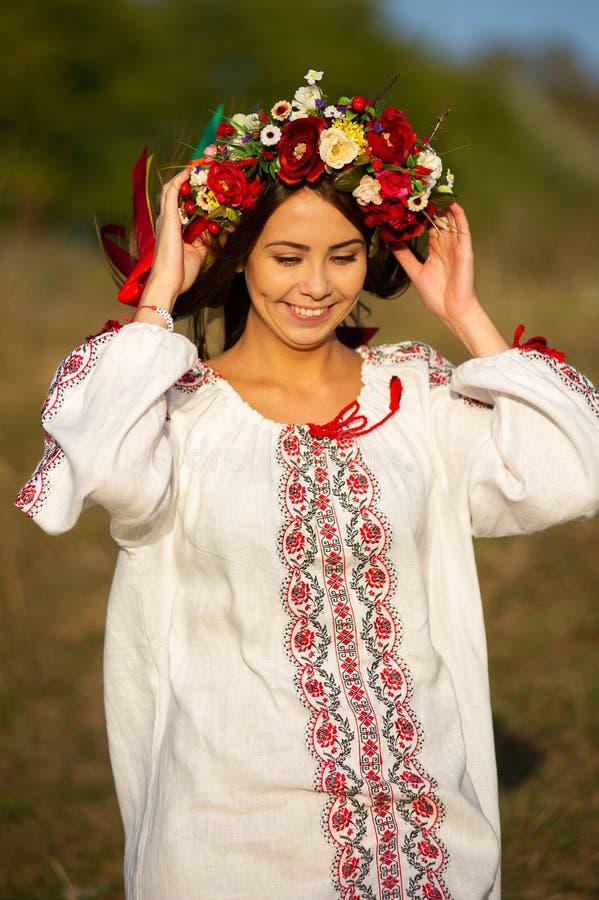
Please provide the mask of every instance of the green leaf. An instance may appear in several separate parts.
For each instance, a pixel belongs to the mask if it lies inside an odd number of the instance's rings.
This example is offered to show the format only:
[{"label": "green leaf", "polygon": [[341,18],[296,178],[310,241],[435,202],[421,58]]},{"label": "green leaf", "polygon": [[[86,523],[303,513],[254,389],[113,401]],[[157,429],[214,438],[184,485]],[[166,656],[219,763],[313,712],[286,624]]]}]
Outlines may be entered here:
[{"label": "green leaf", "polygon": [[368,257],[374,257],[377,253],[379,249],[380,244],[379,237],[379,231],[378,227],[374,229],[371,238],[368,253]]},{"label": "green leaf", "polygon": [[436,208],[443,208],[447,207],[457,199],[457,195],[446,185],[440,185],[442,186],[435,187],[431,193],[430,198],[431,201]]},{"label": "green leaf", "polygon": [[363,167],[355,166],[342,172],[334,178],[334,184],[337,189],[346,192],[351,192],[356,188],[364,174],[366,174],[366,169]]}]

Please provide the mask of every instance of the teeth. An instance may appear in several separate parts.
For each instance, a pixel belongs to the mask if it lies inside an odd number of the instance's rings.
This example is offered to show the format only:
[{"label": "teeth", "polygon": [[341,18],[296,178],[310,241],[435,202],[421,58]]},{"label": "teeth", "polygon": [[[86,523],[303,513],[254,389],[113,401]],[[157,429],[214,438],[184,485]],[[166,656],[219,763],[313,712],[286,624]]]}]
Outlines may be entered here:
[{"label": "teeth", "polygon": [[330,307],[318,308],[305,308],[292,305],[291,304],[291,308],[299,315],[305,317],[318,317],[323,316],[327,312]]}]

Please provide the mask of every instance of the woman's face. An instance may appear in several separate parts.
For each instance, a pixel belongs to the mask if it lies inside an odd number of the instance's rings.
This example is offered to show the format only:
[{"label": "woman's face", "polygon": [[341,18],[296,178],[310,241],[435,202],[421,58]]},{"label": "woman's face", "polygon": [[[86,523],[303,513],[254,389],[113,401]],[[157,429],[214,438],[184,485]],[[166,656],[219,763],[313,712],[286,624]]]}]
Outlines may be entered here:
[{"label": "woman's face", "polygon": [[304,349],[323,344],[346,317],[357,301],[365,279],[367,259],[365,241],[358,229],[336,208],[312,191],[305,189],[293,194],[278,207],[268,220],[248,258],[244,271],[251,302],[248,323],[265,329],[288,346]]}]

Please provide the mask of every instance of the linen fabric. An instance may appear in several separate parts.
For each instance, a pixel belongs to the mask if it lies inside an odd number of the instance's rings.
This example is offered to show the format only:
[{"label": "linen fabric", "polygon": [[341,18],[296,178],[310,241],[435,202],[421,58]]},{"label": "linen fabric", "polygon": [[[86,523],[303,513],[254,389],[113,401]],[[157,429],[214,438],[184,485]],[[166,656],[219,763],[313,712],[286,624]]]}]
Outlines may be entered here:
[{"label": "linen fabric", "polygon": [[261,416],[204,362],[188,339],[151,324],[134,323],[89,339],[61,364],[44,406],[45,455],[16,503],[50,534],[71,529],[84,508],[99,503],[111,513],[111,533],[120,547],[108,608],[105,650],[105,699],[110,752],[126,836],[125,881],[128,900],[332,900],[336,898],[449,898],[471,900],[499,897],[500,832],[484,625],[471,537],[526,533],[596,512],[599,494],[599,399],[591,384],[573,368],[541,352],[517,349],[453,367],[425,344],[407,343],[360,350],[363,360],[359,410],[373,426],[388,414],[390,379],[398,375],[403,387],[400,410],[378,428],[356,437],[349,427],[327,437],[313,437],[308,426],[275,423]]}]

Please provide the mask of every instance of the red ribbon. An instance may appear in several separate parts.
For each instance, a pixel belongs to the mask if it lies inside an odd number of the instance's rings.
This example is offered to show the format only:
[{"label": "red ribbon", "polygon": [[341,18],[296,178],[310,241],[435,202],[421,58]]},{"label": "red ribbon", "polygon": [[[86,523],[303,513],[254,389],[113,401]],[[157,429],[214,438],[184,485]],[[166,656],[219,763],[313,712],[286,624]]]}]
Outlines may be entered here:
[{"label": "red ribbon", "polygon": [[358,398],[342,409],[338,415],[329,422],[322,425],[308,423],[309,432],[312,437],[321,438],[337,438],[347,436],[357,437],[366,435],[384,424],[393,414],[399,410],[403,387],[399,376],[393,376],[390,381],[390,397],[389,412],[378,422],[368,427],[366,416],[361,413]]},{"label": "red ribbon", "polygon": [[536,351],[552,357],[562,363],[565,359],[565,353],[553,348],[548,347],[546,338],[543,336],[535,336],[527,340],[524,344],[520,344],[520,339],[525,330],[525,326],[521,323],[515,330],[512,346],[512,348],[527,351]]}]

